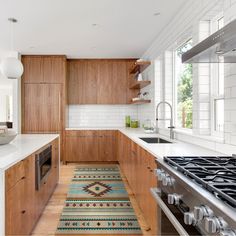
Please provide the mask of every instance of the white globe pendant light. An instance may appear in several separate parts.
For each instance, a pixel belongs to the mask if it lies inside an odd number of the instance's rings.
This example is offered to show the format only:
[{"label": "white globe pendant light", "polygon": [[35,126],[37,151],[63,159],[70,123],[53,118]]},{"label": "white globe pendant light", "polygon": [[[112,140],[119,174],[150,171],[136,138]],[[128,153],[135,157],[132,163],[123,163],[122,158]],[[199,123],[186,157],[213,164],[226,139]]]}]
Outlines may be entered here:
[{"label": "white globe pendant light", "polygon": [[[3,58],[1,65],[1,70],[2,74],[8,78],[9,79],[17,79],[21,77],[23,73],[24,70],[21,61],[14,57],[8,57],[4,59]],[[8,20],[10,21],[12,25],[11,45],[11,49],[13,52],[13,24],[18,22],[17,21],[17,20],[13,18],[9,18]]]},{"label": "white globe pendant light", "polygon": [[23,73],[23,66],[21,62],[21,61],[16,58],[12,57],[8,57],[4,59],[1,64],[1,70],[2,74],[8,78],[9,79],[16,79],[21,77]]}]

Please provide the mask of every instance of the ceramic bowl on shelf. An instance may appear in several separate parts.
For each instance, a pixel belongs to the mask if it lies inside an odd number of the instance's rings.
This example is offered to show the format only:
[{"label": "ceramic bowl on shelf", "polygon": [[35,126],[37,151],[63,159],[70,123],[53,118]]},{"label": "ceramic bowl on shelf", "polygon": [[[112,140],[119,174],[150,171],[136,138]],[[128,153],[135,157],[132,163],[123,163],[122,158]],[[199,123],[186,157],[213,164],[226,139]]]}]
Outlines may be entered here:
[{"label": "ceramic bowl on shelf", "polygon": [[17,135],[18,134],[14,131],[10,130],[6,131],[5,133],[1,133],[0,136],[0,145],[8,144],[9,143],[13,140],[14,140]]}]

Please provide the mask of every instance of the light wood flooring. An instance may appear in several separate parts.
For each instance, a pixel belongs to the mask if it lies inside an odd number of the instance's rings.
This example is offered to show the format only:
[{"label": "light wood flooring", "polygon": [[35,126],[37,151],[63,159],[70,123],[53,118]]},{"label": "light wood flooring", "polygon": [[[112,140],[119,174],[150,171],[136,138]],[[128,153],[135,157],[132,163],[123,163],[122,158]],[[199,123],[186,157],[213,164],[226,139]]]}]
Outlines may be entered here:
[{"label": "light wood flooring", "polygon": [[[56,188],[46,207],[33,232],[32,233],[33,236],[50,236],[55,235],[55,233],[58,223],[61,214],[68,189],[68,187],[72,177],[74,168],[77,164],[70,164],[66,165],[61,165],[60,172],[60,176],[59,183]],[[125,177],[122,174],[122,178],[124,182],[131,201],[137,216],[140,225],[142,229],[143,235],[152,235],[149,230],[149,227],[146,222],[136,202],[134,195],[133,195]]]}]

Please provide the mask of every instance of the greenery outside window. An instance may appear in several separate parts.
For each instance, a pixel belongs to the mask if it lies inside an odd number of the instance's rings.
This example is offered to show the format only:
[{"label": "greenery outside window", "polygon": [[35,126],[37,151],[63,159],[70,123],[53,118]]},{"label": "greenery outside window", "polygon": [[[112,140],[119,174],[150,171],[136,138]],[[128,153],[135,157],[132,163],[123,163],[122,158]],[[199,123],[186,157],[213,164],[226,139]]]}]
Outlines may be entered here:
[{"label": "greenery outside window", "polygon": [[193,110],[192,112],[193,102],[193,69],[192,64],[183,64],[181,58],[183,53],[184,53],[192,48],[192,39],[190,39],[183,44],[174,51],[174,69],[175,73],[174,77],[175,83],[175,99],[174,97],[175,105],[175,119],[176,127],[179,128],[183,128],[192,129],[192,116]]}]

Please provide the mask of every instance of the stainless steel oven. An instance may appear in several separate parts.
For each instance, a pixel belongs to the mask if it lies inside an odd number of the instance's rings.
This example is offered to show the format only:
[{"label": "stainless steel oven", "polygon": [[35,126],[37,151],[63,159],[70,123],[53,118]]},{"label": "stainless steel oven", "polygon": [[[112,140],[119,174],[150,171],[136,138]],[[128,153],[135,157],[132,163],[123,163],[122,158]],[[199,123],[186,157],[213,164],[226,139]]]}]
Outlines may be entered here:
[{"label": "stainless steel oven", "polygon": [[160,189],[156,188],[152,188],[151,191],[152,194],[157,203],[158,211],[159,209],[158,216],[159,216],[158,221],[158,231],[157,235],[165,236],[166,235],[171,236],[186,235],[184,236],[193,235],[201,235],[195,227],[191,225],[186,225],[184,222],[184,213],[189,211],[189,209],[185,204],[181,203],[178,207],[173,205],[168,204],[168,195]]},{"label": "stainless steel oven", "polygon": [[219,236],[236,236],[236,183],[236,157],[216,157],[212,156],[206,157],[197,156],[177,157],[171,156],[157,161],[157,168],[155,172],[158,182],[158,187],[150,189],[152,194],[157,203],[159,213],[158,217],[159,229],[158,235],[180,235],[191,236],[196,235]]},{"label": "stainless steel oven", "polygon": [[52,145],[49,145],[35,155],[35,171],[36,177],[35,175],[36,190],[39,190],[41,185],[43,182],[47,177],[51,170],[52,166]]}]

